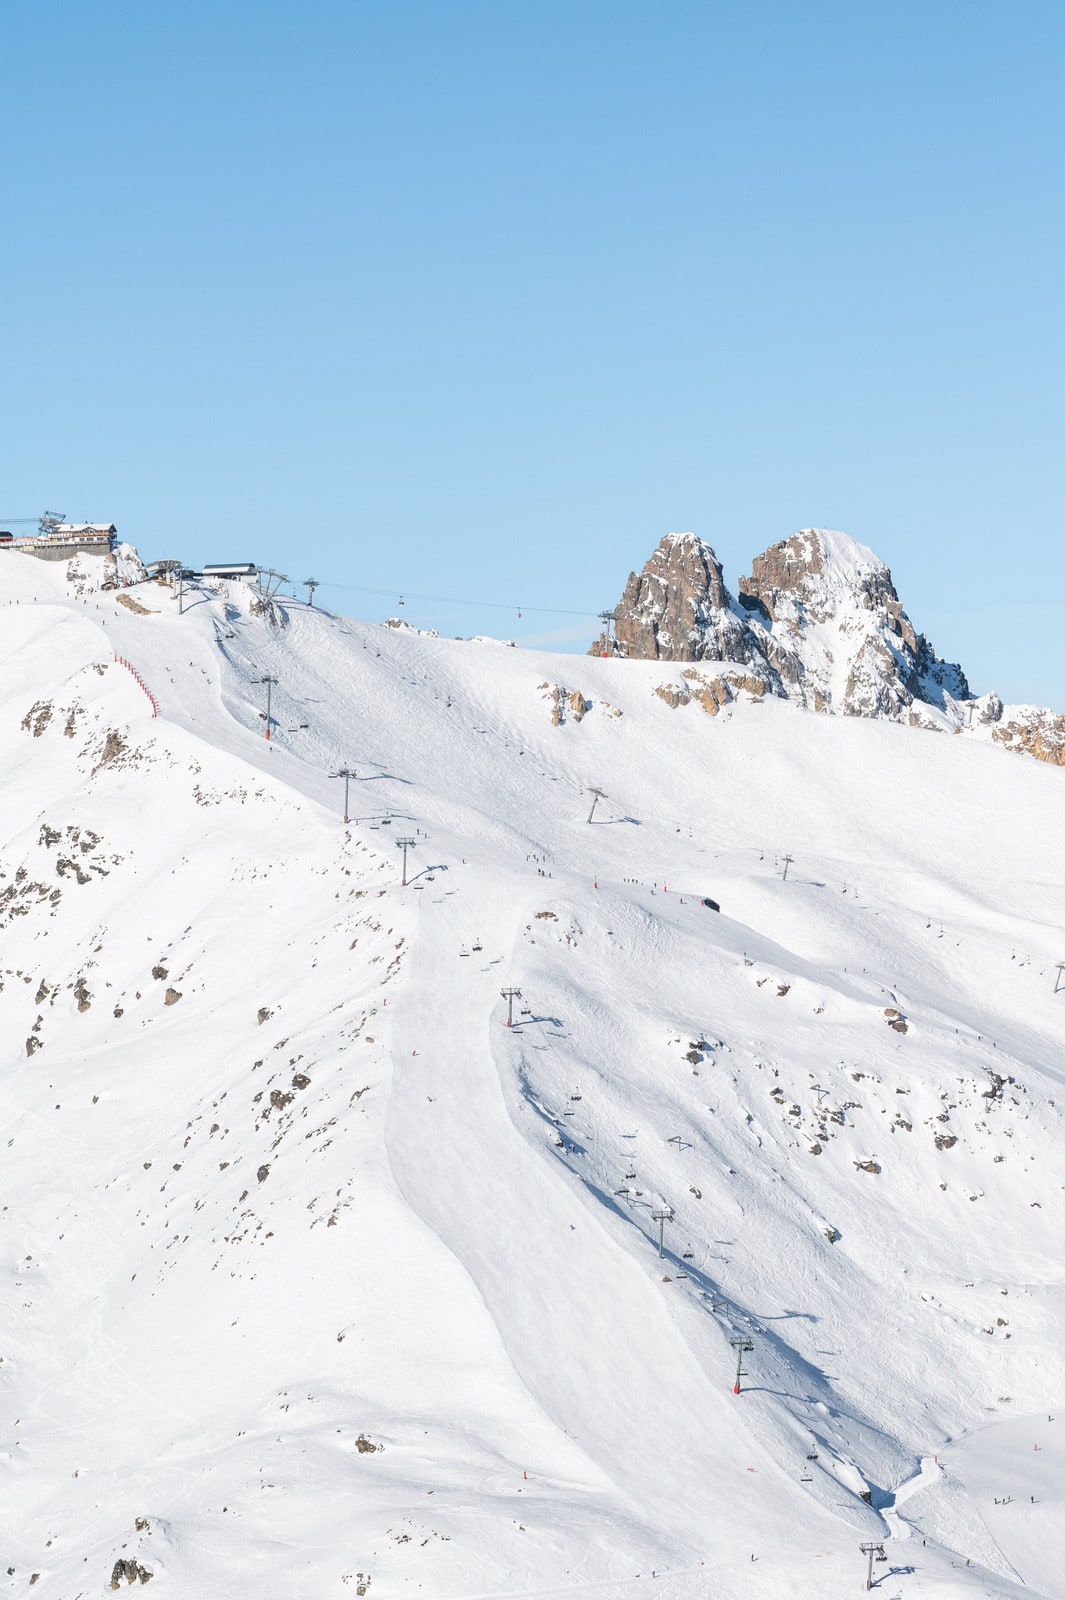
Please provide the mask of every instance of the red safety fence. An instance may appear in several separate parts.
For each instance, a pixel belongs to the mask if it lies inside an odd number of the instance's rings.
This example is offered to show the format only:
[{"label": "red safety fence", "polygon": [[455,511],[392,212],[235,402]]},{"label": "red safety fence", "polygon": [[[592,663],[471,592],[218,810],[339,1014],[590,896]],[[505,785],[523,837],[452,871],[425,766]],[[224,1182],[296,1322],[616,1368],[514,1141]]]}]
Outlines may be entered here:
[{"label": "red safety fence", "polygon": [[116,655],[114,660],[124,666],[131,674],[148,699],[151,705],[153,718],[158,715],[155,697],[144,682],[136,668],[126,658]]}]

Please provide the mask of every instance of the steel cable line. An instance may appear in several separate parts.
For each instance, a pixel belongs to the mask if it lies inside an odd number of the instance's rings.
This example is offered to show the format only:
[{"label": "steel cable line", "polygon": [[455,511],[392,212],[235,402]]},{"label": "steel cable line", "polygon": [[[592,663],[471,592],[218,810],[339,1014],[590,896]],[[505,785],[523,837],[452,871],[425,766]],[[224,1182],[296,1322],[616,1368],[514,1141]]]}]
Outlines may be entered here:
[{"label": "steel cable line", "polygon": [[493,602],[412,592],[404,588],[380,588],[322,581],[318,585],[321,589],[365,593],[383,597],[400,596],[413,600],[472,607],[532,612],[549,615],[567,615],[585,618],[598,618],[598,612],[562,608],[519,605],[513,602]]}]

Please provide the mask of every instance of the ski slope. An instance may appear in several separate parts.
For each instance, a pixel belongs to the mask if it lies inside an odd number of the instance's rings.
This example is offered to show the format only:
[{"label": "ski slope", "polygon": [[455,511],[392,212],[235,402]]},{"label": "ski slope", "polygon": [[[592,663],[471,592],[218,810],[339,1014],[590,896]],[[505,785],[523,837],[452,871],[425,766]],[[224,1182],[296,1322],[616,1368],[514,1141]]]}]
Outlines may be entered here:
[{"label": "ski slope", "polygon": [[[258,616],[241,585],[195,589],[185,611],[157,584],[104,593],[91,560],[68,570],[9,553],[0,558],[2,833],[0,867],[4,1161],[0,1591],[76,1599],[104,1590],[116,1559],[138,1560],[161,1590],[191,1597],[581,1595],[608,1600],[752,1600],[854,1594],[865,1580],[861,1542],[885,1541],[877,1592],[905,1597],[1055,1595],[1047,1538],[1065,1499],[1055,1417],[1063,1402],[1061,1105],[1064,992],[1053,994],[1065,908],[1058,770],[949,734],[742,702],[716,717],[662,700],[664,664],[561,657],[372,626],[286,601]],[[751,1341],[738,1396],[733,1340]],[[395,839],[414,838],[405,889]],[[271,740],[264,739],[265,676],[273,677]],[[344,826],[341,766],[357,772]],[[521,988],[511,1029],[501,989]]]}]

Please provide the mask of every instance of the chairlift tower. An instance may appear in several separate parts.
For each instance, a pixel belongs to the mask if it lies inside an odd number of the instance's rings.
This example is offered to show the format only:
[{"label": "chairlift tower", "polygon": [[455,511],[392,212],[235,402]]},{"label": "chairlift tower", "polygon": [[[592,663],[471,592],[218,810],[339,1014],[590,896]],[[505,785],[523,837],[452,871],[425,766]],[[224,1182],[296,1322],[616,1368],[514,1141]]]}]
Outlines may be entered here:
[{"label": "chairlift tower", "polygon": [[408,849],[416,848],[416,843],[415,839],[408,837],[394,839],[395,846],[402,850],[403,856],[402,887],[407,887],[407,855]]},{"label": "chairlift tower", "polygon": [[659,1224],[659,1247],[658,1254],[660,1260],[664,1255],[664,1229],[667,1222],[671,1222],[674,1216],[673,1207],[664,1206],[651,1211],[652,1219]]},{"label": "chairlift tower", "polygon": [[[603,636],[608,647],[613,648],[616,644],[616,634],[612,636],[612,629],[616,623],[618,613],[615,607],[598,613],[599,620],[603,623]],[[603,654],[610,654],[609,649]]]},{"label": "chairlift tower", "polygon": [[587,822],[591,824],[596,807],[600,799],[604,799],[608,797],[604,791],[597,787],[590,787],[587,791],[593,796],[591,808],[588,815]]},{"label": "chairlift tower", "polygon": [[335,778],[342,778],[344,782],[344,812],[343,821],[346,826],[349,822],[349,787],[350,781],[357,778],[357,774],[353,769],[343,768],[331,775]]},{"label": "chairlift tower", "polygon": [[887,1557],[882,1540],[877,1542],[864,1542],[860,1544],[860,1551],[868,1557],[867,1577],[864,1588],[868,1591],[873,1587],[872,1577],[874,1561],[886,1561]]},{"label": "chairlift tower", "polygon": [[281,585],[290,582],[288,576],[271,569],[262,568],[259,573],[260,579],[267,579],[265,585],[260,582],[260,587],[265,599],[269,600],[275,597],[279,592]]},{"label": "chairlift tower", "polygon": [[522,992],[519,987],[508,986],[500,990],[501,997],[507,1000],[508,1004],[508,1013],[506,1027],[511,1028],[513,1021],[513,1000],[522,998]]},{"label": "chairlift tower", "polygon": [[303,580],[303,586],[308,590],[308,605],[313,608],[314,604],[314,592],[319,585],[319,581],[313,579]]},{"label": "chairlift tower", "polygon": [[732,1338],[730,1343],[737,1353],[736,1373],[733,1393],[738,1395],[741,1391],[740,1379],[748,1374],[742,1365],[743,1356],[754,1349],[753,1341],[746,1337]]},{"label": "chairlift tower", "polygon": [[270,675],[263,675],[258,681],[266,687],[265,739],[269,741],[271,736],[270,732],[271,724],[271,702],[272,688],[277,685],[279,679]]}]

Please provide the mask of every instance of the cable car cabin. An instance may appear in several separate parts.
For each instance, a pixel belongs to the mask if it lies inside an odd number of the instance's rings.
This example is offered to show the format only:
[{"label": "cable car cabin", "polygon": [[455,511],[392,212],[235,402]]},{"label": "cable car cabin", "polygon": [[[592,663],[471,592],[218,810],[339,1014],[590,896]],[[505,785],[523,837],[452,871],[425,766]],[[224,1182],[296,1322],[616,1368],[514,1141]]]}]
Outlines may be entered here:
[{"label": "cable car cabin", "polygon": [[213,578],[230,579],[249,581],[254,580],[258,575],[258,569],[256,563],[220,563],[206,565],[201,569],[199,576],[205,579]]}]

